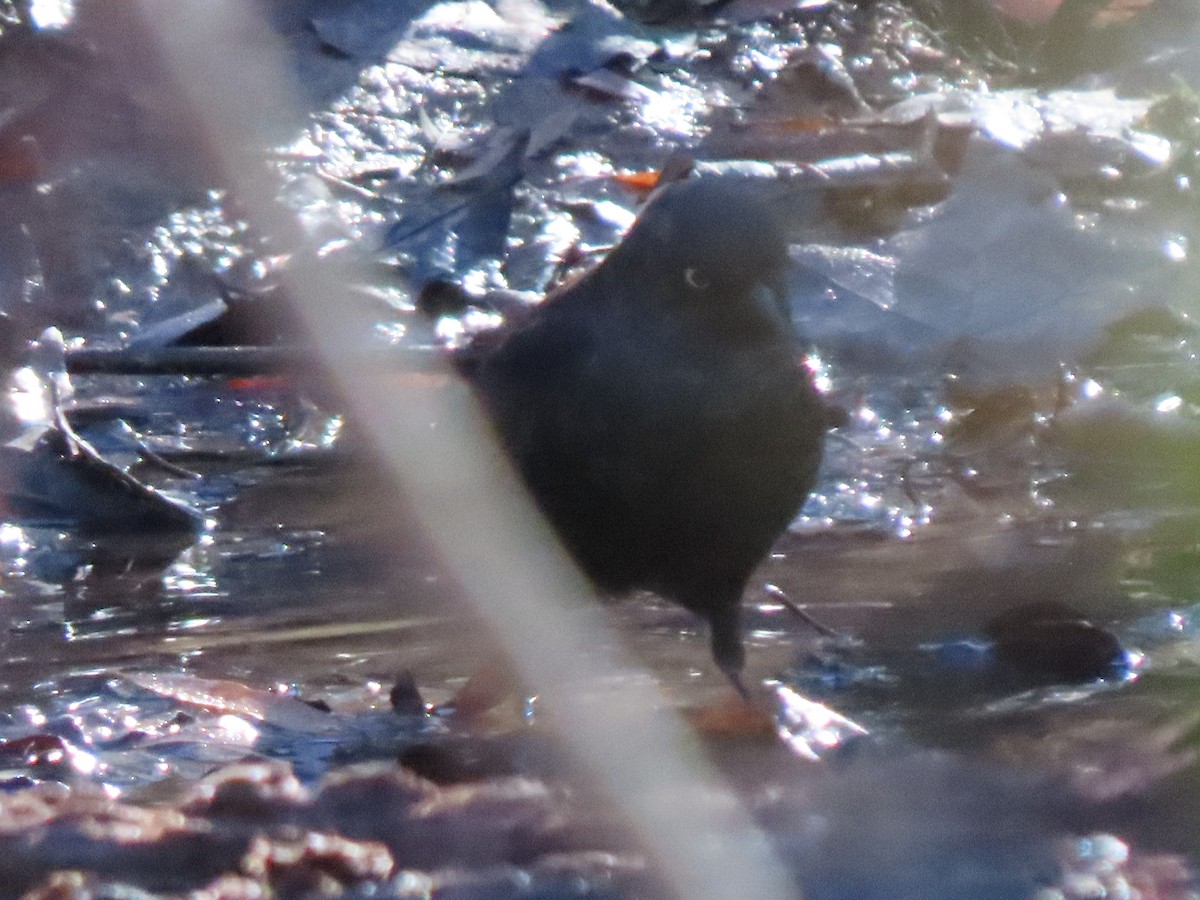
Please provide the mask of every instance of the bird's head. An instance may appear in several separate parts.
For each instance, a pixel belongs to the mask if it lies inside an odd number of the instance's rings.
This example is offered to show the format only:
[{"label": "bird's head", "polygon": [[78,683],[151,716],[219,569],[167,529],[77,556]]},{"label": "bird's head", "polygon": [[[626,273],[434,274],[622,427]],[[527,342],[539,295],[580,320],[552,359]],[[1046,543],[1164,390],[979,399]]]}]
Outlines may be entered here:
[{"label": "bird's head", "polygon": [[642,294],[652,290],[656,300],[671,315],[689,317],[733,340],[792,334],[790,314],[783,288],[783,276],[788,261],[787,246],[781,227],[768,208],[746,184],[713,178],[672,183],[659,191],[643,211],[611,259],[624,277],[639,285]]}]

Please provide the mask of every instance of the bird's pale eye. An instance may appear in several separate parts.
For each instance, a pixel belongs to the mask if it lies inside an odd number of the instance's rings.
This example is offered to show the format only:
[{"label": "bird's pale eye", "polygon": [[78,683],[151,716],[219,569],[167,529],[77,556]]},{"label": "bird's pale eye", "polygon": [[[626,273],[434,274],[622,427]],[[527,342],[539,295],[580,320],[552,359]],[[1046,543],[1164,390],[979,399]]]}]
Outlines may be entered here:
[{"label": "bird's pale eye", "polygon": [[690,267],[684,271],[684,279],[688,286],[696,290],[702,291],[707,289],[711,286],[711,282],[698,268]]}]

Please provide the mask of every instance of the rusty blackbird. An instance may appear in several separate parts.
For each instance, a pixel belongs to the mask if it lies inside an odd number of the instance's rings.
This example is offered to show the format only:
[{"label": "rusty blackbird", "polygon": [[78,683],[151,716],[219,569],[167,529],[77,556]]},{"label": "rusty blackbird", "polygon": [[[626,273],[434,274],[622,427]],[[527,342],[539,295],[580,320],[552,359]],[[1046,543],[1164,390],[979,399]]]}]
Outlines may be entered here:
[{"label": "rusty blackbird", "polygon": [[708,620],[714,660],[740,691],[744,657],[739,620],[740,598],[750,574],[799,509],[814,483],[828,416],[801,356],[781,284],[788,257],[782,230],[766,209],[733,183],[711,178],[677,182],[658,190],[622,241],[594,270],[553,294],[510,330],[466,348],[459,361],[534,498],[582,569],[604,593],[648,588]]}]

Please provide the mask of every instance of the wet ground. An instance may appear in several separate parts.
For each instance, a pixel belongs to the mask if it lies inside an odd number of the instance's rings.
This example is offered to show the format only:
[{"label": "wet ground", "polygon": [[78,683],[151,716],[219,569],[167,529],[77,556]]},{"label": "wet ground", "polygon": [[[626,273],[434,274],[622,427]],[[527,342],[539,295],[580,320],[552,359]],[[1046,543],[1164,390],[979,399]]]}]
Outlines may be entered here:
[{"label": "wet ground", "polygon": [[[769,2],[612,7],[578,2],[305,2],[261,4],[287,53],[304,110],[266,114],[288,202],[326,259],[352,259],[371,275],[354,290],[378,323],[370,350],[389,357],[397,391],[446,391],[427,371],[431,347],[494,320],[491,304],[537,301],[548,284],[619,239],[656,172],[686,153],[700,177],[735,174],[783,215],[793,244],[789,297],[827,397],[845,409],[810,501],[752,580],[745,601],[749,677],[775,722],[737,719],[695,619],[650,595],[608,607],[621,638],[701,735],[702,745],[808,898],[1196,897],[1200,859],[1196,693],[1200,688],[1200,472],[1195,187],[1200,129],[1200,20],[1187,3],[1097,4],[964,6]],[[390,519],[396,497],[322,377],[75,374],[62,411],[100,457],[186,505],[192,516],[127,506],[20,447],[0,460],[28,480],[6,479],[0,542],[0,809],[0,896],[667,897],[663,875],[546,727],[531,689],[505,698],[496,643],[418,523]],[[6,10],[0,50],[1,309],[14,327],[0,354],[8,370],[29,363],[29,340],[58,325],[74,350],[173,347],[181,333],[204,325],[199,344],[228,339],[209,320],[221,309],[286,309],[288,252],[251,227],[132,4],[84,1]],[[462,285],[477,309],[429,326],[413,311],[414,292],[438,278]],[[296,340],[285,312],[233,328],[239,341]],[[818,634],[781,607],[767,585],[779,587],[836,635]],[[800,716],[806,699],[846,717],[825,732]],[[31,423],[11,390],[5,441]]]}]

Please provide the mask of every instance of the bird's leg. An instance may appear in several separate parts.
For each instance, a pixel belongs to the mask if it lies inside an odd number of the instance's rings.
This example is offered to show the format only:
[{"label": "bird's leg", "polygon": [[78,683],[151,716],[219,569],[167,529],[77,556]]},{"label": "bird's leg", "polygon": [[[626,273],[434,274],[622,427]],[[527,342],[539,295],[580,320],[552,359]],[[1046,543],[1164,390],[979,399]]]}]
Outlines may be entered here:
[{"label": "bird's leg", "polygon": [[767,702],[767,697],[761,690],[758,697],[752,695],[743,678],[743,665],[745,657],[740,634],[740,617],[737,602],[740,597],[738,593],[721,595],[728,603],[718,606],[708,605],[702,615],[709,621],[713,658],[733,689],[733,693],[722,692],[719,699],[702,706],[683,711],[688,720],[699,733],[711,738],[724,739],[732,737],[774,740],[777,732],[776,717],[776,704]]},{"label": "bird's leg", "polygon": [[745,660],[745,653],[741,635],[740,613],[738,602],[721,606],[708,614],[712,655],[718,666],[740,696],[748,702],[752,700],[742,677]]},{"label": "bird's leg", "polygon": [[742,677],[740,670],[722,669],[723,673],[735,691],[742,700],[748,704],[753,705],[753,701]]},{"label": "bird's leg", "polygon": [[845,635],[825,625],[814,618],[803,608],[794,601],[780,588],[774,584],[769,583],[764,586],[765,593],[774,601],[780,604],[820,634],[837,639],[845,639]]}]

